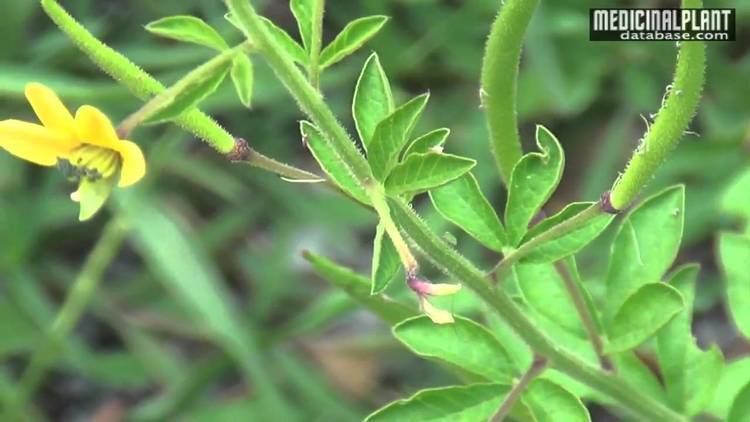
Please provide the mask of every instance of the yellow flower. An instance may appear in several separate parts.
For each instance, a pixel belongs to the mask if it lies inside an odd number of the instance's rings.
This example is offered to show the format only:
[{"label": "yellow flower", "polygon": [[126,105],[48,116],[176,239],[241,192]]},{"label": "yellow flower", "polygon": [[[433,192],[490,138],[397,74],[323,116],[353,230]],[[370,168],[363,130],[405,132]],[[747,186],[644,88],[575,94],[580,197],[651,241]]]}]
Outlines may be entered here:
[{"label": "yellow flower", "polygon": [[110,121],[99,109],[88,105],[80,106],[74,117],[52,90],[39,83],[29,83],[25,89],[25,94],[42,125],[11,119],[0,121],[0,146],[14,156],[42,166],[58,166],[68,178],[79,183],[78,190],[71,194],[71,200],[80,203],[79,219],[83,221],[92,217],[102,206],[115,184],[124,188],[132,185],[144,177],[147,168],[141,149],[133,142],[120,139]]}]

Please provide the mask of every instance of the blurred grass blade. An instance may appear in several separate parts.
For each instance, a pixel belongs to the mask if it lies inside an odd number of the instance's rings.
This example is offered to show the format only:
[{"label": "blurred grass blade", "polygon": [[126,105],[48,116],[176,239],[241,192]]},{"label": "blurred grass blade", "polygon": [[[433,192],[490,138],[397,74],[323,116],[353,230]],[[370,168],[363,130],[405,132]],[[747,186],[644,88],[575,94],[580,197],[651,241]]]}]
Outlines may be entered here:
[{"label": "blurred grass blade", "polygon": [[245,376],[248,384],[257,388],[259,397],[267,407],[268,415],[292,415],[293,410],[286,404],[273,384],[262,359],[252,332],[237,319],[236,308],[224,286],[218,271],[194,244],[192,236],[186,227],[174,216],[157,207],[158,201],[136,192],[124,192],[118,199],[118,206],[132,228],[134,244],[149,267],[170,292],[176,296],[199,322],[212,331],[215,340],[235,361]]}]

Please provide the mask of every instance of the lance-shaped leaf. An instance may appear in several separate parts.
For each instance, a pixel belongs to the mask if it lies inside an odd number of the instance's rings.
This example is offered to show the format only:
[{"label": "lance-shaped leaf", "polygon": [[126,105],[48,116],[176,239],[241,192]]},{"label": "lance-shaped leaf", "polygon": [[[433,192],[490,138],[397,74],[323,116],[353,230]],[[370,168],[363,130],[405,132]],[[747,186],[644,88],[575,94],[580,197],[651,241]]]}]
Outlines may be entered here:
[{"label": "lance-shaped leaf", "polygon": [[423,94],[412,99],[395,110],[378,124],[375,129],[368,148],[368,161],[376,179],[380,181],[385,180],[393,167],[397,162],[400,154],[407,142],[411,133],[429,98],[429,94]]},{"label": "lance-shaped leaf", "polygon": [[735,398],[746,384],[750,384],[750,357],[745,356],[729,363],[718,371],[719,380],[712,398],[705,411],[721,420],[725,420]]},{"label": "lance-shaped leaf", "polygon": [[351,296],[354,300],[390,324],[395,324],[416,314],[416,309],[412,309],[383,295],[370,295],[370,281],[365,277],[360,275],[325,258],[310,252],[306,252],[302,255],[313,267],[316,273]]},{"label": "lance-shaped leaf", "polygon": [[598,237],[610,223],[614,219],[613,215],[602,213],[587,221],[582,225],[562,235],[550,239],[540,244],[528,253],[522,260],[523,262],[542,263],[553,262],[576,253]]},{"label": "lance-shaped leaf", "polygon": [[537,422],[556,422],[560,421],[573,422],[590,422],[591,419],[588,411],[579,398],[561,386],[549,380],[539,378],[534,380],[523,394],[521,399],[531,410]]},{"label": "lance-shaped leaf", "polygon": [[275,43],[281,46],[285,53],[294,61],[300,64],[306,65],[308,62],[308,58],[306,53],[302,46],[301,46],[283,29],[278,26],[272,21],[264,17],[260,17],[264,22],[267,30],[274,39]]},{"label": "lance-shaped leaf", "polygon": [[366,152],[377,126],[382,120],[393,112],[394,104],[389,82],[376,53],[372,53],[365,63],[358,79],[354,94],[352,105],[352,111],[356,129]]},{"label": "lance-shaped leaf", "polygon": [[643,285],[661,280],[663,275],[671,265],[677,255],[682,236],[684,220],[684,185],[669,188],[646,199],[623,220],[617,233],[611,250],[609,266],[606,281],[607,293],[605,297],[605,320],[609,320],[622,305],[624,301]]},{"label": "lance-shaped leaf", "polygon": [[369,204],[369,198],[364,188],[355,178],[351,170],[344,162],[330,143],[318,129],[311,123],[303,120],[300,124],[301,134],[305,143],[322,169],[335,184],[345,192],[357,200],[365,204]]},{"label": "lance-shaped leaf", "polygon": [[231,67],[233,56],[226,55],[223,60],[216,61],[209,64],[204,65],[200,77],[188,78],[179,81],[164,93],[164,99],[155,110],[147,119],[148,122],[155,122],[173,119],[188,111],[192,110],[200,104],[200,102],[216,91],[225,78]]},{"label": "lance-shaped leaf", "polygon": [[398,253],[389,236],[386,235],[382,224],[378,224],[374,240],[372,266],[372,273],[371,294],[378,294],[385,290],[396,275],[401,267],[401,262]]},{"label": "lance-shaped leaf", "polygon": [[425,191],[445,184],[469,172],[476,164],[475,160],[450,154],[434,153],[430,153],[409,155],[406,160],[393,168],[385,183],[386,192],[395,195]]},{"label": "lance-shaped leaf", "polygon": [[521,159],[514,167],[511,177],[505,217],[506,229],[510,245],[516,245],[520,242],[527,230],[529,224],[555,190],[560,180],[564,165],[564,154],[561,146],[555,136],[540,124],[536,130],[536,141],[540,151],[526,154]]},{"label": "lance-shaped leaf", "polygon": [[481,190],[475,177],[470,172],[449,183],[430,191],[430,196],[433,204],[441,215],[461,228],[487,247],[499,252],[505,244],[505,232],[499,218]]},{"label": "lance-shaped leaf", "polygon": [[736,326],[745,338],[750,338],[750,272],[748,268],[750,261],[750,238],[735,233],[721,233],[719,239],[719,261],[727,283],[727,299],[730,313]]},{"label": "lance-shaped leaf", "polygon": [[387,21],[389,17],[376,15],[356,19],[347,24],[344,29],[340,32],[332,42],[323,49],[320,55],[320,66],[323,69],[341,60],[356,51],[370,39],[375,36]]},{"label": "lance-shaped leaf", "polygon": [[688,349],[685,379],[689,381],[686,386],[686,393],[685,413],[690,416],[698,415],[703,412],[710,403],[715,394],[724,365],[724,359],[721,351],[716,345],[712,345],[710,349],[703,351],[696,346]]},{"label": "lance-shaped leaf", "polygon": [[682,295],[673,287],[661,282],[646,284],[629,296],[615,315],[608,328],[610,342],[606,348],[608,353],[622,352],[636,347],[651,337],[681,311],[684,306]]},{"label": "lance-shaped leaf", "polygon": [[316,1],[324,1],[322,0],[290,0],[290,8],[298,26],[300,36],[303,42],[304,47],[308,51],[310,50],[313,30],[313,10]]},{"label": "lance-shaped leaf", "polygon": [[145,29],[154,34],[175,40],[197,44],[221,51],[230,48],[225,41],[215,29],[202,20],[196,17],[185,15],[179,15],[164,18],[154,21],[146,25]]},{"label": "lance-shaped leaf", "polygon": [[393,328],[394,336],[415,353],[426,358],[436,359],[450,364],[489,381],[502,382],[510,382],[518,373],[509,355],[496,338],[485,328],[479,324],[469,319],[461,317],[455,317],[455,323],[448,325],[442,325],[434,324],[427,316],[420,316],[409,319],[398,324]]},{"label": "lance-shaped leaf", "polygon": [[417,153],[438,152],[442,152],[446,140],[451,130],[447,128],[440,128],[429,132],[417,138],[411,142],[404,153],[404,157],[407,157],[412,154]]},{"label": "lance-shaped leaf", "polygon": [[371,414],[364,421],[369,422],[399,422],[403,421],[418,422],[486,421],[490,419],[500,406],[510,390],[509,386],[501,384],[474,384],[466,386],[453,386],[421,390],[411,397],[393,402]]},{"label": "lance-shaped leaf", "polygon": [[254,76],[253,63],[247,55],[243,54],[239,54],[234,58],[231,70],[230,75],[237,94],[242,104],[246,107],[250,107],[252,99]]}]

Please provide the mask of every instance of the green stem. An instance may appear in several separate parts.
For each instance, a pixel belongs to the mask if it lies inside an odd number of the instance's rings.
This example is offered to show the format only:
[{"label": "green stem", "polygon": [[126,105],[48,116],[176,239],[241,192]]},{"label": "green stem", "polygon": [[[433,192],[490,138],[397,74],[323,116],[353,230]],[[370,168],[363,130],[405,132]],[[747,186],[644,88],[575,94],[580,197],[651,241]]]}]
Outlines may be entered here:
[{"label": "green stem", "polygon": [[[680,44],[674,78],[655,120],[644,136],[621,177],[616,181],[611,191],[611,204],[616,209],[625,209],[651,178],[670,152],[674,149],[683,135],[697,110],[705,78],[706,55],[704,42],[683,40]],[[683,0],[682,8],[702,8],[702,0]]]},{"label": "green stem", "polygon": [[453,249],[431,230],[407,204],[400,200],[389,200],[390,209],[396,221],[409,238],[425,256],[439,269],[452,279],[460,280],[471,289],[508,323],[511,328],[524,340],[537,355],[547,358],[552,366],[601,393],[609,396],[629,412],[642,418],[639,420],[668,421],[686,421],[683,417],[652,398],[643,394],[615,376],[590,365],[556,345],[531,321],[505,292],[493,288],[487,281],[485,274],[464,257]]},{"label": "green stem", "polygon": [[229,63],[233,60],[238,53],[243,54],[244,50],[252,45],[249,41],[245,42],[231,49],[226,50],[191,71],[178,81],[152,98],[139,109],[122,121],[118,127],[118,134],[123,138],[127,138],[136,127],[151,117],[168,104],[176,97],[191,86],[206,78],[209,75],[213,74],[218,70],[227,67]]},{"label": "green stem", "polygon": [[19,405],[23,406],[42,380],[50,364],[52,364],[64,339],[70,334],[89,304],[102,278],[103,274],[119,250],[127,232],[127,228],[122,221],[116,219],[109,222],[105,228],[102,235],[93,249],[76,279],[49,331],[49,344],[45,347],[41,347],[34,353],[19,382]]},{"label": "green stem", "polygon": [[323,22],[323,18],[325,6],[325,0],[314,0],[312,19],[312,27],[308,74],[309,82],[315,89],[319,89],[320,67],[320,55],[322,44]]},{"label": "green stem", "polygon": [[364,186],[368,186],[373,179],[367,162],[345,130],[325,103],[320,93],[309,83],[305,77],[267,31],[263,22],[248,0],[226,0],[227,5],[240,24],[269,64],[277,76],[297,101],[302,109],[330,141],[357,180]]},{"label": "green stem", "polygon": [[583,293],[577,281],[573,279],[572,275],[568,268],[567,263],[557,262],[555,267],[563,281],[565,288],[571,299],[594,350],[600,363],[601,368],[608,371],[614,369],[613,362],[605,355],[603,342],[592,313],[587,304]]},{"label": "green stem", "polygon": [[[64,9],[54,0],[41,0],[42,7],[55,24],[101,69],[127,88],[137,97],[145,101],[165,90],[163,85],[124,56],[102,43],[81,25]],[[198,110],[192,110],[175,119],[175,123],[202,139],[219,152],[225,154],[231,153],[235,145],[234,137],[225,130],[212,118]]]},{"label": "green stem", "polygon": [[527,27],[538,4],[538,0],[506,0],[500,10],[492,26],[486,47],[481,76],[481,101],[485,110],[490,133],[490,143],[502,180],[508,186],[513,168],[522,155],[522,148],[518,130],[516,103],[517,89],[517,81],[523,38]]},{"label": "green stem", "polygon": [[600,203],[595,203],[574,216],[551,228],[541,233],[535,237],[524,243],[516,250],[506,255],[491,272],[497,280],[502,280],[508,273],[513,265],[535,249],[539,245],[562,236],[584,226],[591,220],[604,212]]},{"label": "green stem", "polygon": [[231,12],[237,18],[245,33],[250,37],[276,74],[299,104],[301,108],[324,134],[357,181],[366,188],[373,204],[378,203],[382,206],[375,208],[394,244],[401,247],[400,254],[406,272],[417,269],[416,262],[396,227],[388,224],[391,218],[382,188],[376,183],[369,166],[366,160],[325,102],[319,92],[307,81],[305,77],[268,33],[263,22],[250,3],[245,0],[225,0]]},{"label": "green stem", "polygon": [[530,367],[515,384],[492,419],[492,422],[502,422],[510,413],[514,405],[520,398],[523,392],[528,388],[529,384],[547,368],[548,363],[545,357],[535,356]]}]

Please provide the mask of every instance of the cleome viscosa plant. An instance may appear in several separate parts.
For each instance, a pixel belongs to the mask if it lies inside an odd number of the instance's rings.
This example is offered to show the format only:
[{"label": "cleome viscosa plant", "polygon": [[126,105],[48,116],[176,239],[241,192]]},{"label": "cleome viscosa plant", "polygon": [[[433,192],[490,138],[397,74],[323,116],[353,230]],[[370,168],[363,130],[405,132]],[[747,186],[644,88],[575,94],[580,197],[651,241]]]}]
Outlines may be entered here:
[{"label": "cleome viscosa plant", "polygon": [[[90,218],[110,195],[116,170],[122,187],[144,176],[145,162],[137,145],[123,139],[139,140],[137,129],[145,123],[174,123],[196,135],[227,159],[227,165],[246,164],[278,175],[290,182],[323,184],[371,211],[375,218],[371,275],[365,277],[310,250],[303,255],[314,271],[392,327],[393,336],[416,355],[439,362],[465,382],[425,389],[372,412],[367,421],[487,420],[552,421],[591,421],[587,404],[598,404],[631,421],[684,421],[706,413],[739,421],[749,417],[750,384],[737,389],[721,415],[708,408],[725,364],[718,347],[699,348],[690,330],[698,266],[690,263],[671,270],[680,248],[685,220],[685,186],[672,186],[644,199],[642,190],[684,135],[698,107],[705,78],[706,54],[703,42],[687,41],[678,45],[674,77],[640,144],[609,190],[593,200],[571,203],[544,219],[542,211],[564,177],[565,151],[554,133],[541,124],[536,126],[534,151],[523,152],[516,116],[517,84],[523,39],[539,0],[505,0],[490,30],[483,61],[477,113],[485,113],[489,136],[488,147],[508,196],[503,211],[494,208],[473,173],[476,159],[452,153],[448,128],[437,127],[420,134],[414,131],[431,98],[427,92],[397,103],[386,71],[376,51],[368,56],[352,86],[351,116],[335,116],[320,88],[321,74],[347,58],[387,26],[388,16],[366,16],[348,23],[327,45],[323,43],[324,0],[290,0],[302,44],[272,21],[260,15],[250,0],[226,0],[226,21],[242,34],[243,42],[232,46],[204,20],[186,15],[164,17],[144,27],[153,34],[215,50],[215,56],[166,87],[116,51],[99,41],[55,0],[40,1],[46,13],[86,56],[145,103],[115,127],[93,107],[105,128],[65,115],[69,149],[35,162],[48,165],[71,162],[77,151],[106,171],[107,191],[93,194],[94,206],[82,200],[81,219]],[[254,150],[252,140],[221,126],[198,108],[229,77],[242,106],[252,105],[255,61],[264,61],[296,101],[305,119],[299,122],[300,137],[320,168],[310,172],[265,156]],[[171,285],[189,309],[219,334],[214,339],[270,404],[284,400],[262,384],[272,382],[255,356],[256,345],[233,310],[216,306],[227,293],[209,281],[187,290],[174,276]],[[750,315],[746,309],[750,239],[746,225],[744,232],[721,233],[719,240],[720,261],[729,286],[729,307],[743,335],[750,336]],[[165,215],[139,210],[137,200],[124,197],[115,204],[125,216],[109,224],[92,257],[103,261],[128,231],[141,232],[140,220],[164,226],[164,239],[178,239]],[[499,257],[495,266],[482,269],[424,221],[414,204],[421,195],[447,221]],[[71,292],[52,333],[58,338],[68,334],[88,303],[105,266],[94,260]],[[615,224],[607,267],[593,296],[578,269],[576,254]],[[726,192],[723,210],[747,223],[750,179],[746,173]],[[48,365],[42,354],[27,367],[17,407],[22,409]],[[18,152],[18,144],[4,138],[17,135],[6,121],[0,122],[0,146],[23,159],[42,156]],[[186,250],[181,276],[209,280]],[[412,294],[410,302],[392,299],[384,291],[394,282],[403,283]],[[455,313],[441,297],[453,298],[466,296],[472,305]],[[146,238],[142,247],[152,252],[157,269],[163,246]],[[97,178],[79,176],[81,196]],[[638,355],[646,348],[656,357],[649,367]],[[96,138],[106,129],[106,144],[82,136],[85,128]],[[274,414],[276,420],[305,420],[304,415]],[[682,8],[701,8],[702,0],[682,0]],[[357,133],[354,139],[341,123],[350,119]],[[92,157],[105,147],[110,155]],[[47,89],[34,84],[31,91]]]}]

